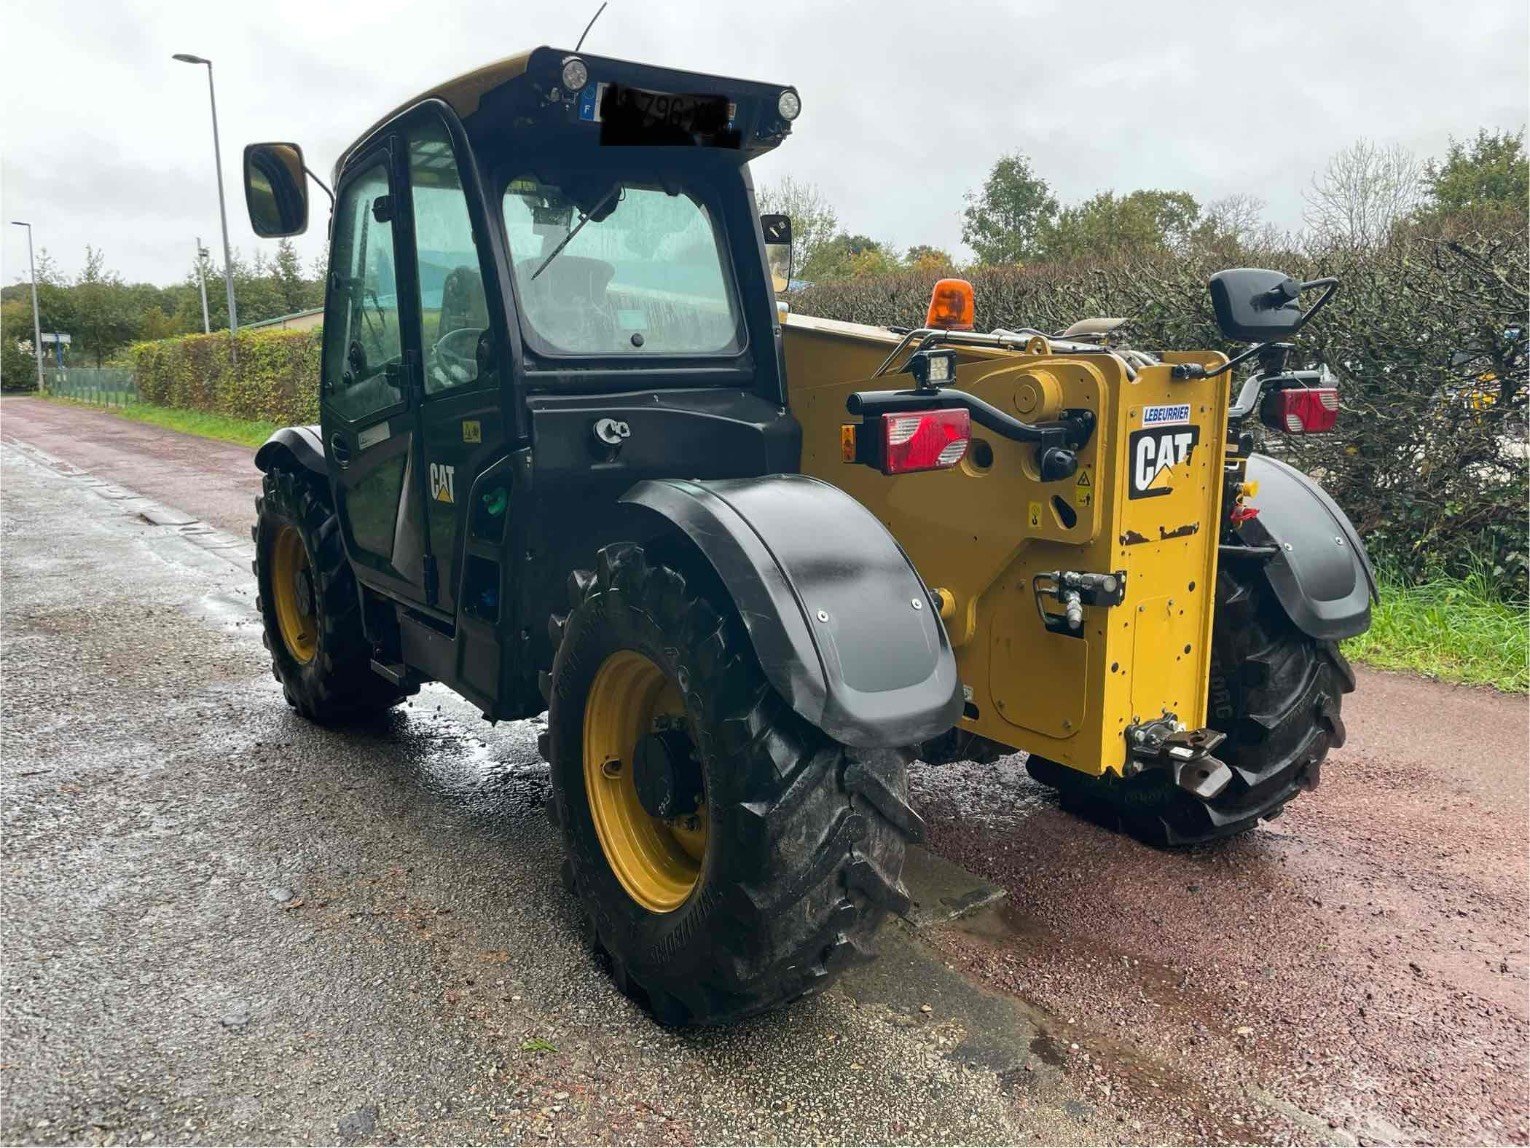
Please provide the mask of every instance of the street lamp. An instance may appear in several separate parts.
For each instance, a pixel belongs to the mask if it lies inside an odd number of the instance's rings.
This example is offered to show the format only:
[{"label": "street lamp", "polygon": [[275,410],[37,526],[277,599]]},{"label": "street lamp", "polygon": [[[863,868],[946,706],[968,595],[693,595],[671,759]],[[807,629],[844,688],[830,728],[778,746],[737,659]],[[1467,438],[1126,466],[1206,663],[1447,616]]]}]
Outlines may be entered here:
[{"label": "street lamp", "polygon": [[213,83],[212,64],[210,60],[187,53],[177,53],[172,58],[183,63],[206,65],[207,69],[212,119],[218,194],[223,243],[225,251],[225,277],[229,318],[230,338],[232,343],[238,328],[232,269],[231,249],[227,222],[215,96]]},{"label": "street lamp", "polygon": [[29,268],[34,326],[34,340],[33,347],[39,393],[43,390],[42,352],[40,333],[40,324],[35,266],[35,260],[33,254],[32,227],[29,222],[12,220],[12,224],[27,229],[28,238]]}]

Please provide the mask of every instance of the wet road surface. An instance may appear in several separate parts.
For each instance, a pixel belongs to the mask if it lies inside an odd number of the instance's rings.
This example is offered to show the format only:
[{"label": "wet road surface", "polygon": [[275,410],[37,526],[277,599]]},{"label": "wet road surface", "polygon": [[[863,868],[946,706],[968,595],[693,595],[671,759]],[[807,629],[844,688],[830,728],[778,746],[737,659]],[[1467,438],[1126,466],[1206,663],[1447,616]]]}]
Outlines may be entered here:
[{"label": "wet road surface", "polygon": [[337,732],[304,723],[283,703],[260,642],[245,551],[146,516],[122,490],[43,466],[8,444],[0,446],[4,621],[3,887],[0,891],[4,1050],[0,1065],[0,1141],[104,1144],[209,1142],[1090,1143],[1111,1137],[1059,1068],[1047,1066],[1034,1093],[1018,1098],[998,1082],[1026,1060],[1039,1033],[1027,1008],[968,983],[902,923],[883,931],[884,966],[819,998],[728,1030],[663,1031],[617,993],[582,941],[574,907],[558,879],[559,848],[541,810],[548,772],[535,753],[536,722],[487,726],[466,703],[433,686],[382,721]]},{"label": "wet road surface", "polygon": [[[654,1027],[612,989],[579,940],[574,913],[556,878],[557,846],[538,810],[547,785],[531,722],[490,728],[464,702],[432,686],[380,724],[334,733],[301,722],[283,704],[260,647],[244,559],[7,446],[4,452],[4,1027],[0,1135],[7,1141],[121,1143],[290,1140],[592,1142],[1526,1142],[1527,713],[1524,700],[1366,672],[1345,710],[1352,738],[1325,770],[1323,786],[1275,822],[1232,844],[1178,854],[1152,851],[1065,816],[1012,758],[991,766],[915,767],[915,796],[938,852],[1008,890],[1008,900],[951,927],[885,930],[882,958],[821,998],[725,1032],[672,1033]],[[99,414],[6,399],[0,417],[8,441],[36,432],[48,452],[243,533],[252,492],[246,453]],[[100,445],[100,419],[133,433]]]},{"label": "wet road surface", "polygon": [[22,396],[7,396],[0,403],[0,437],[24,442],[108,481],[118,483],[242,539],[249,538],[253,501],[261,488],[261,477],[252,464],[252,448],[170,431],[156,426],[135,422],[107,411]]}]

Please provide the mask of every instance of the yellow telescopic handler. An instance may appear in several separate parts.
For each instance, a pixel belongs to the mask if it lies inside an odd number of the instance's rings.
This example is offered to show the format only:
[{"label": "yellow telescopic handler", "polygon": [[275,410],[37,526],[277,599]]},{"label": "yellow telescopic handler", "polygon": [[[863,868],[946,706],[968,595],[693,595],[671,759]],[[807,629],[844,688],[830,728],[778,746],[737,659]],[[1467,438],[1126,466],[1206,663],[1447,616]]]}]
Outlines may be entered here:
[{"label": "yellow telescopic handler", "polygon": [[[253,534],[265,638],[288,702],[312,721],[333,722],[392,706],[430,680],[447,685],[497,721],[547,715],[548,808],[565,844],[564,875],[619,986],[666,1025],[725,1023],[820,990],[867,949],[883,916],[908,905],[900,870],[923,824],[908,802],[908,763],[989,759],[1018,750],[1069,808],[1161,845],[1208,841],[1248,829],[1318,782],[1323,757],[1344,738],[1339,706],[1354,680],[1335,643],[1368,627],[1375,581],[1355,529],[1312,479],[1254,449],[1246,419],[1295,435],[1331,429],[1339,395],[1318,373],[1288,370],[1289,340],[1338,288],[1258,269],[1225,270],[1209,284],[1219,326],[1247,352],[1133,350],[1111,343],[1111,322],[1085,319],[1066,331],[974,330],[971,287],[941,281],[920,327],[890,330],[788,314],[775,295],[789,271],[790,219],[757,215],[748,163],[786,141],[803,104],[795,88],[678,71],[543,47],[448,81],[381,119],[343,153],[334,170],[319,426],[280,429],[255,455],[265,480]],[[308,226],[308,170],[295,143],[245,148],[246,200],[257,235],[294,236]]]}]

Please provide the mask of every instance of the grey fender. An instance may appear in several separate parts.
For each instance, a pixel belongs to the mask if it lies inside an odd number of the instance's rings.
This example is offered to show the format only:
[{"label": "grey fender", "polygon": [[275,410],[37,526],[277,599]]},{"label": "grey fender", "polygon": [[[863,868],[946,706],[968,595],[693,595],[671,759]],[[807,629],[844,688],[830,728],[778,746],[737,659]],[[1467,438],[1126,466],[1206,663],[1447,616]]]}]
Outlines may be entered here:
[{"label": "grey fender", "polygon": [[952,648],[919,574],[881,522],[841,489],[801,474],[755,478],[713,481],[653,480],[636,483],[621,500],[661,516],[690,539],[716,573],[735,604],[767,679],[797,713],[841,743],[862,748],[912,745],[945,732],[961,717],[963,698]]},{"label": "grey fender", "polygon": [[326,462],[319,426],[295,426],[278,429],[257,451],[254,457],[255,466],[263,472],[269,472],[279,459],[289,457],[298,465],[321,476],[327,475]]},{"label": "grey fender", "polygon": [[1337,640],[1362,633],[1370,626],[1370,605],[1377,595],[1374,572],[1359,536],[1345,514],[1315,480],[1282,461],[1260,454],[1252,454],[1247,461],[1247,480],[1258,483],[1257,493],[1246,501],[1260,512],[1240,528],[1241,537],[1251,545],[1277,547],[1264,568],[1272,589],[1294,625],[1317,640]]}]

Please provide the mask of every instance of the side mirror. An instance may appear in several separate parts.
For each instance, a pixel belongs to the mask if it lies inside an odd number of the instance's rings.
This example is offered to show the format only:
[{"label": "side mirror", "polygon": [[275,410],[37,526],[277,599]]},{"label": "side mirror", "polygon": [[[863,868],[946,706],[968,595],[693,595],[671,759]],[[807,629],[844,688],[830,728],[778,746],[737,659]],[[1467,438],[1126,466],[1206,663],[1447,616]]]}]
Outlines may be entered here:
[{"label": "side mirror", "polygon": [[298,235],[306,231],[308,210],[304,160],[299,146],[292,143],[257,143],[247,145],[244,151],[244,178],[247,209],[252,227],[257,236],[268,238]]},{"label": "side mirror", "polygon": [[[1228,339],[1241,342],[1262,343],[1281,341],[1293,336],[1327,301],[1337,286],[1336,280],[1328,279],[1302,283],[1279,271],[1242,268],[1222,271],[1211,277],[1208,286],[1218,327]],[[1319,302],[1305,312],[1297,301],[1302,291],[1319,286],[1330,288]]]},{"label": "side mirror", "polygon": [[779,295],[789,289],[792,272],[792,230],[790,217],[783,214],[762,214],[760,220],[774,291]]}]

